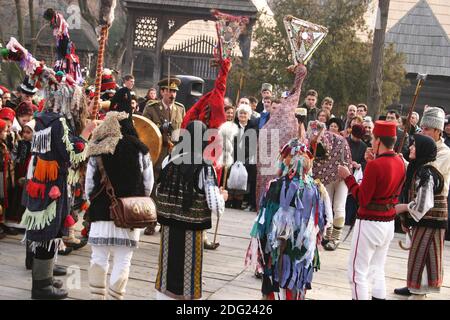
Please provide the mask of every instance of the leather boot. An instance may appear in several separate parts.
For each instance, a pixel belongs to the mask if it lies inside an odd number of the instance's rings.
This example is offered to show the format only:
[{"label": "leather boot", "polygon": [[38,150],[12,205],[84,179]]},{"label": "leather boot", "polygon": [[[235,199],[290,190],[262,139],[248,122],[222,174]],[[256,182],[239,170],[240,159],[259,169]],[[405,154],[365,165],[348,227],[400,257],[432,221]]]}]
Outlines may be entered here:
[{"label": "leather boot", "polygon": [[100,265],[95,264],[90,267],[88,273],[89,282],[89,286],[92,300],[106,300],[106,287],[107,271],[103,269]]},{"label": "leather boot", "polygon": [[125,270],[127,271],[123,271],[119,278],[114,284],[110,285],[109,290],[110,301],[111,300],[123,300],[125,292],[125,288],[128,282],[129,270]]},{"label": "leather boot", "polygon": [[43,260],[34,258],[33,264],[32,277],[32,299],[45,300],[59,300],[67,298],[68,294],[67,290],[60,289],[53,286],[53,275],[52,277],[53,269],[54,259]]},{"label": "leather boot", "polygon": [[411,292],[409,291],[408,287],[404,287],[402,288],[398,288],[394,289],[394,293],[398,295],[405,296],[411,296]]}]

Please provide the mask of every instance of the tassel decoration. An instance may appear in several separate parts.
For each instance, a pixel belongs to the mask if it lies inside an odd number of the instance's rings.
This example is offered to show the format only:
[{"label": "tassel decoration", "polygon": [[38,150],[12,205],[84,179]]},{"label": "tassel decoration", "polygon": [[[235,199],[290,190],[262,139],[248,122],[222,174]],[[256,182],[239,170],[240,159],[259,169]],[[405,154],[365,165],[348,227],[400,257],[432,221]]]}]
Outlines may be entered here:
[{"label": "tassel decoration", "polygon": [[37,162],[34,174],[34,178],[38,180],[38,181],[45,182],[54,181],[57,179],[59,166],[57,161],[51,161],[43,160],[39,158],[37,158]]},{"label": "tassel decoration", "polygon": [[61,194],[60,190],[58,186],[53,186],[50,191],[49,193],[49,197],[53,200],[54,200],[58,199],[61,195]]},{"label": "tassel decoration", "polygon": [[75,225],[76,223],[73,217],[69,214],[66,218],[64,223],[64,227],[66,228],[69,228]]},{"label": "tassel decoration", "polygon": [[50,151],[51,151],[51,127],[48,128],[37,132],[33,135],[33,138],[31,152],[44,154]]},{"label": "tassel decoration", "polygon": [[45,193],[46,185],[44,184],[38,183],[31,180],[30,179],[27,185],[26,190],[29,196],[33,198],[39,198],[44,199],[45,197]]}]

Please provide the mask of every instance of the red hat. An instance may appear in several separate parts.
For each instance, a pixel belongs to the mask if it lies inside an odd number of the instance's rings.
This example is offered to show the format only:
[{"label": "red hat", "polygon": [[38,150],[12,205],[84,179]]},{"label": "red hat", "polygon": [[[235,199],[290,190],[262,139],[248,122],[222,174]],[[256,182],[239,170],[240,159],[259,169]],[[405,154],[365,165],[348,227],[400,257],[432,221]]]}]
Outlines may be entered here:
[{"label": "red hat", "polygon": [[22,102],[21,102],[16,110],[17,117],[20,117],[26,115],[33,115],[35,110],[37,110],[37,107],[35,106],[30,102],[24,102],[26,101]]},{"label": "red hat", "polygon": [[5,87],[0,85],[0,91],[2,92],[1,95],[6,94],[4,93],[9,93],[9,90]]},{"label": "red hat", "polygon": [[7,120],[13,122],[15,117],[15,111],[13,109],[6,107],[7,108],[2,108],[0,111],[0,119]]},{"label": "red hat", "polygon": [[360,124],[356,124],[354,125],[353,125],[351,129],[352,129],[351,133],[353,137],[360,139],[365,135],[365,131],[364,127]]},{"label": "red hat", "polygon": [[113,77],[112,72],[110,69],[104,69],[103,72],[101,82],[101,92],[104,92],[108,90],[115,90],[116,88],[117,87]]},{"label": "red hat", "polygon": [[373,130],[373,135],[377,137],[396,137],[397,135],[397,126],[395,122],[385,121],[375,121],[375,126]]},{"label": "red hat", "polygon": [[7,124],[4,120],[0,119],[0,131],[2,131],[6,128]]}]

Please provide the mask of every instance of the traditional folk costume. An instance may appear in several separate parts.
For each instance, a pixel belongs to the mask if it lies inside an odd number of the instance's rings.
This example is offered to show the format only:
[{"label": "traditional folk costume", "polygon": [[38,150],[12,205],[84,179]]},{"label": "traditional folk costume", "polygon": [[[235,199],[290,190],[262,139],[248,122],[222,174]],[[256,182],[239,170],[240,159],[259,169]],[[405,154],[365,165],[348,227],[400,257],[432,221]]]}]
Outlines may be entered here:
[{"label": "traditional folk costume", "polygon": [[[352,157],[350,149],[346,139],[329,131],[325,131],[320,141],[316,147],[316,157],[314,161],[313,172],[313,178],[321,181],[325,186],[331,201],[334,215],[333,225],[327,229],[323,244],[325,249],[330,250],[335,250],[339,244],[345,222],[345,207],[347,198],[348,190],[343,180],[340,179],[337,172],[338,165],[346,166],[350,168]],[[309,131],[311,131],[311,127],[309,124]]]},{"label": "traditional folk costume", "polygon": [[[219,72],[212,90],[201,97],[189,110],[184,117],[181,127],[184,130],[190,122],[198,120],[204,123],[208,129],[219,129],[219,135],[227,130],[220,127],[226,122],[226,117],[224,109],[224,101],[226,90],[227,77],[231,68],[231,59],[218,59]],[[220,161],[220,155],[212,154],[211,155],[207,155],[212,161],[218,177],[218,181],[221,181],[221,176],[224,165],[231,165]],[[206,249],[216,249],[218,243],[214,244],[208,241],[206,231],[204,233],[204,243]],[[224,140],[226,140],[228,136],[224,135]]]},{"label": "traditional folk costume", "polygon": [[247,252],[246,265],[251,263],[263,266],[264,271],[262,289],[262,293],[265,298],[272,299],[303,300],[307,290],[311,288],[313,272],[320,269],[320,263],[318,245],[327,225],[331,224],[332,217],[331,206],[327,192],[323,185],[318,180],[314,181],[309,174],[312,155],[307,151],[307,147],[296,139],[292,139],[282,150],[280,156],[280,168],[282,177],[271,181],[268,189],[263,196],[260,209],[251,233],[252,239]]},{"label": "traditional folk costume", "polygon": [[161,242],[157,276],[156,281],[157,299],[179,299],[184,300],[201,299],[202,295],[203,236],[203,230],[211,228],[211,214],[222,214],[226,206],[217,186],[217,179],[213,167],[204,162],[203,153],[207,143],[203,142],[201,150],[194,149],[206,131],[206,126],[198,121],[193,121],[187,127],[187,132],[183,133],[181,137],[191,138],[191,149],[186,153],[172,157],[162,170],[164,178],[160,180],[157,188],[156,201],[158,220],[162,227],[161,232]]},{"label": "traditional folk costume", "polygon": [[[409,221],[413,228],[413,236],[416,242],[411,245],[410,258],[411,256],[411,264],[408,264],[408,279],[411,274],[411,282],[408,280],[408,287],[404,288],[395,289],[395,294],[405,295],[416,294],[413,298],[419,298],[428,292],[438,291],[440,286],[436,285],[441,281],[442,277],[442,260],[442,243],[441,232],[444,227],[442,221],[448,218],[448,202],[447,197],[449,188],[450,176],[450,150],[445,144],[442,138],[436,142],[436,159],[429,164],[438,170],[439,174],[435,173],[433,176],[443,175],[443,186],[441,192],[438,193],[434,192],[434,198],[429,193],[426,199],[430,202],[425,204],[432,207],[420,220],[421,215],[415,214],[414,217],[411,213]],[[432,128],[443,131],[445,123],[445,114],[441,108],[429,107],[424,112],[421,122],[422,127]],[[404,193],[406,200],[410,200],[414,198],[414,194],[419,195],[419,190],[415,190],[413,194]],[[424,239],[430,239],[429,244],[435,244],[432,246],[425,245],[426,241],[419,242],[421,233],[423,233]],[[430,186],[425,183],[418,182],[422,190],[428,189],[428,194],[430,191]],[[418,148],[416,145],[416,158],[418,150],[421,154],[426,155],[431,154],[431,151],[423,153],[423,147]],[[411,179],[411,184],[405,184],[411,190],[417,187],[417,184],[413,184],[413,179]],[[436,262],[430,265],[430,260],[426,257],[434,257]],[[417,197],[417,202],[424,202],[422,197]],[[433,179],[433,190],[437,187],[434,182],[438,180]],[[424,261],[422,266],[414,262]],[[415,139],[416,143],[423,139],[419,136],[419,140]],[[423,175],[416,174],[418,180]],[[417,252],[416,258],[411,254]],[[434,172],[429,167],[427,171]],[[436,216],[435,223],[432,216]],[[447,215],[443,212],[447,209]],[[426,194],[423,190],[421,194]],[[408,168],[409,172],[413,169]]]},{"label": "traditional folk costume", "polygon": [[[298,122],[295,116],[295,109],[297,108],[300,96],[302,84],[307,74],[306,66],[298,65],[295,70],[295,79],[294,86],[287,98],[282,101],[281,105],[270,117],[270,118],[263,128],[259,130],[258,147],[260,156],[258,161],[257,170],[256,195],[256,200],[257,210],[259,210],[259,203],[262,195],[266,189],[269,181],[277,177],[277,168],[273,166],[276,162],[276,155],[278,154],[280,146],[284,146],[291,139],[298,135]],[[277,149],[272,151],[273,147]]]},{"label": "traditional folk costume", "polygon": [[94,132],[88,146],[87,154],[89,158],[85,188],[87,197],[90,201],[88,212],[91,223],[88,243],[91,245],[92,251],[89,272],[89,284],[92,297],[97,300],[104,300],[106,296],[106,280],[109,267],[109,256],[112,251],[114,255],[114,261],[110,279],[109,294],[112,299],[121,300],[124,295],[129,273],[133,251],[138,245],[141,229],[128,229],[116,227],[110,216],[110,208],[111,202],[101,181],[101,169],[98,158],[101,157],[105,173],[110,180],[117,197],[150,196],[153,186],[153,169],[148,149],[139,139],[132,123],[127,113],[109,112],[104,121]]},{"label": "traditional folk costume", "polygon": [[[383,154],[378,155],[376,159],[367,163],[362,182],[359,186],[352,174],[344,180],[350,192],[357,201],[359,205],[356,222],[354,228],[348,264],[348,275],[352,291],[352,298],[358,300],[369,300],[369,269],[373,275],[372,295],[373,299],[385,299],[386,293],[384,267],[390,243],[394,236],[394,221],[396,214],[394,206],[398,201],[398,197],[404,181],[405,173],[405,167],[402,159],[393,151],[389,151]],[[384,121],[376,121],[373,133],[375,137],[396,137],[396,124]]]},{"label": "traditional folk costume", "polygon": [[414,141],[416,152],[416,158],[409,163],[407,171],[407,178],[404,191],[408,200],[408,213],[405,218],[407,227],[411,227],[412,241],[408,259],[407,285],[410,292],[416,295],[423,295],[433,292],[439,292],[443,281],[443,259],[444,239],[448,216],[446,198],[441,195],[444,184],[444,179],[441,173],[434,167],[429,164],[436,159],[437,151],[435,142],[429,137],[415,134]]},{"label": "traditional folk costume", "polygon": [[65,223],[70,210],[68,187],[74,175],[69,172],[69,167],[79,165],[85,158],[85,140],[76,135],[82,126],[82,115],[86,110],[83,89],[75,84],[75,80],[70,75],[66,75],[61,71],[56,72],[34,58],[15,38],[11,38],[3,53],[6,60],[19,62],[21,67],[29,78],[30,83],[41,89],[45,97],[45,110],[35,118],[36,124],[31,149],[32,155],[27,174],[26,197],[25,201],[26,207],[21,223],[27,227],[26,237],[31,243],[31,249],[35,254],[33,261],[33,275],[32,298],[39,299],[62,299],[67,297],[67,291],[55,287],[53,280],[53,268],[55,254],[62,245],[62,236],[67,235]]},{"label": "traditional folk costume", "polygon": [[[7,145],[7,141],[0,140],[0,208],[0,226],[1,234],[9,234],[11,230],[5,224],[7,216],[6,216],[8,208],[10,207],[9,198],[9,194],[12,190],[11,185],[13,181],[14,175],[14,167],[10,151]],[[7,127],[7,123],[3,120],[0,119],[0,131],[4,131]]]}]

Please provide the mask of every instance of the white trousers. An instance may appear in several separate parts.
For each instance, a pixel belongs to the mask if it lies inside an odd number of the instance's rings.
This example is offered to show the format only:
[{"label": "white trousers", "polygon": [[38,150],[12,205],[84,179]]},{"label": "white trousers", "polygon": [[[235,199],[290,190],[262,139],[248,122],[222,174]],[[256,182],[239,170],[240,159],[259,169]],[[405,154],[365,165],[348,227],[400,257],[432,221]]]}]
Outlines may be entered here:
[{"label": "white trousers", "polygon": [[115,284],[120,277],[120,275],[124,272],[128,273],[131,265],[131,261],[133,254],[133,248],[128,247],[100,246],[91,246],[92,251],[91,260],[91,266],[96,264],[102,267],[107,273],[109,269],[109,257],[111,252],[113,255],[113,267],[111,272],[110,281],[111,286]]},{"label": "white trousers", "polygon": [[327,185],[326,189],[330,198],[331,203],[334,214],[334,219],[333,223],[336,227],[340,228],[344,226],[345,222],[345,207],[347,198],[348,190],[347,186],[343,180],[338,180],[334,182]]},{"label": "white trousers", "polygon": [[390,243],[394,237],[394,221],[386,222],[379,222],[356,219],[354,228],[348,264],[348,278],[351,286],[352,294],[352,298],[356,300],[367,300],[371,299],[369,292],[369,278],[371,278],[372,284],[372,297],[380,299],[386,299],[385,270],[385,263]]}]

